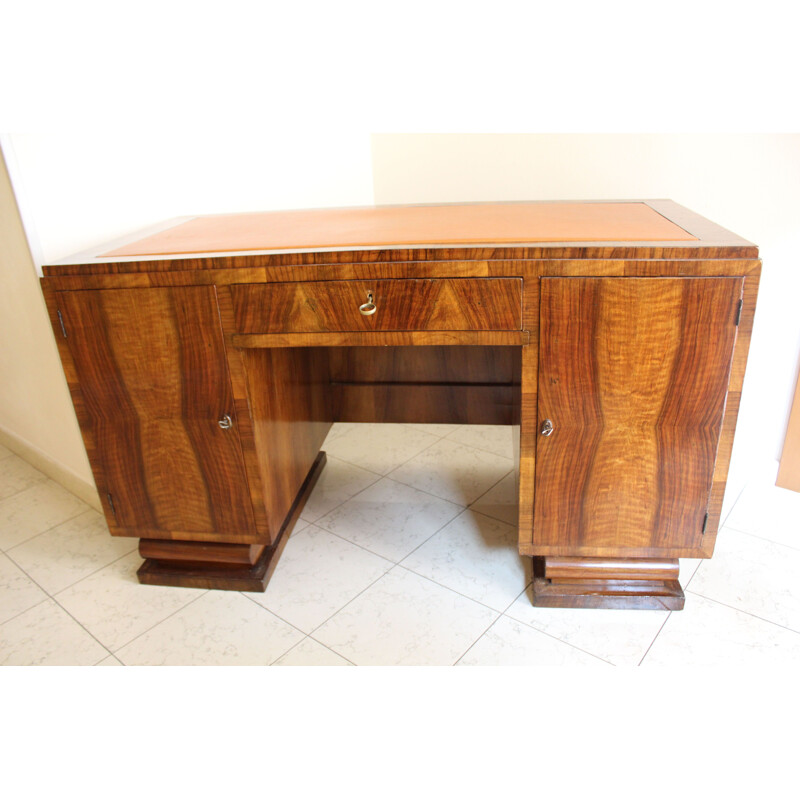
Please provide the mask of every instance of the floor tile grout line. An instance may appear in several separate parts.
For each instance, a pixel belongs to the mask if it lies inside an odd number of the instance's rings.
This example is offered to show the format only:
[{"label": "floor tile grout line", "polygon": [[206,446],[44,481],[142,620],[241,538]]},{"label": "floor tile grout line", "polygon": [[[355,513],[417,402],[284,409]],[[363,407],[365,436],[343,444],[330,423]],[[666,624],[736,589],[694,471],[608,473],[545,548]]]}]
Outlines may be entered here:
[{"label": "floor tile grout line", "polygon": [[[310,637],[328,622],[352,603],[366,591],[396,568],[402,569],[439,587],[458,595],[463,598],[475,603],[500,616],[505,613],[489,606],[462,593],[416,572],[398,563],[393,563],[392,567],[367,585],[342,606],[327,617],[318,625],[305,634]],[[305,632],[251,597],[247,598],[301,632]],[[313,639],[342,657],[347,658],[331,647],[315,639]],[[510,607],[520,595],[517,595],[506,608]],[[525,591],[530,584],[526,584]]]},{"label": "floor tile grout line", "polygon": [[656,641],[674,612],[670,610],[653,638],[636,666],[640,668]]},{"label": "floor tile grout line", "polygon": [[[443,424],[447,423],[422,423],[418,424],[412,423],[398,423],[404,426],[420,432],[427,433],[441,439],[447,438],[451,434],[444,434],[434,433],[428,430],[423,430],[430,425]],[[374,424],[380,424],[379,422]]]},{"label": "floor tile grout line", "polygon": [[[290,626],[295,630],[296,630],[302,634],[302,638],[297,642],[290,646],[273,660],[269,662],[266,666],[270,667],[274,665],[278,660],[286,655],[308,638],[308,634],[295,626]],[[262,606],[261,605],[262,610],[267,610]]]},{"label": "floor tile grout line", "polygon": [[468,508],[470,504],[465,504],[459,503],[449,498],[442,497],[431,492],[400,480],[395,477],[390,477],[391,473],[390,473],[383,477],[399,484],[423,493],[436,499],[443,500],[457,506],[464,508]]},{"label": "floor tile grout line", "polygon": [[[453,517],[444,523],[428,537],[416,547],[406,555],[402,557],[400,561],[393,561],[367,548],[350,541],[342,536],[326,529],[321,526],[316,526],[332,535],[336,536],[344,541],[357,546],[369,553],[376,556],[383,558],[385,560],[390,562],[393,565],[388,569],[380,576],[366,587],[360,592],[348,601],[342,607],[332,614],[321,623],[308,634],[306,635],[310,636],[323,625],[342,610],[371,586],[383,577],[384,577],[396,567],[402,566],[402,562],[415,552],[418,549],[428,542],[442,530],[457,519],[462,514],[468,510],[465,506],[461,511]],[[411,573],[419,577],[429,580],[433,583],[447,590],[452,591],[461,596],[478,603],[491,610],[497,613],[496,610],[491,608],[480,602],[468,597],[467,596],[440,583],[412,570],[407,567],[401,567]],[[340,653],[336,654],[344,658]],[[337,652],[329,647],[333,652]],[[509,606],[514,603],[513,599],[512,602]],[[498,612],[502,614],[504,612]],[[322,644],[321,642],[318,643]]]},{"label": "floor tile grout line", "polygon": [[[388,473],[382,473],[382,477],[387,477],[398,470],[400,467],[404,466],[417,457],[445,439],[451,434],[444,436],[439,436],[435,434],[429,434],[432,435],[437,436],[437,441],[433,442],[425,447],[421,450],[391,469]],[[514,459],[499,455],[490,451],[484,450],[477,448],[451,440],[452,443],[460,445],[460,446],[475,450],[481,453],[487,453],[512,462],[511,468],[504,474],[503,479],[511,471],[514,469],[513,463]],[[355,463],[346,460],[332,453],[331,457],[335,458],[351,465],[352,466],[357,466],[361,468],[374,473],[374,471]],[[409,486],[411,484],[407,484],[395,478],[392,479],[397,482]],[[454,502],[446,498],[438,498],[441,499],[447,500],[450,502]],[[424,491],[426,490],[418,489],[420,491]],[[425,493],[432,494],[429,491]],[[435,497],[439,495],[431,495]],[[410,486],[414,488],[418,487]]]},{"label": "floor tile grout line", "polygon": [[101,566],[70,584],[60,589],[54,594],[51,596],[56,597],[54,596],[71,588],[93,576],[105,569],[128,557],[133,553],[138,551],[138,544],[126,553]]},{"label": "floor tile grout line", "polygon": [[[343,540],[360,547],[370,553],[391,562],[394,565],[398,565],[442,530],[457,519],[462,514],[470,508],[458,506],[459,510],[455,515],[446,521],[422,542],[402,557],[399,561],[395,561],[372,550],[363,545],[354,542],[335,532],[316,523],[311,523],[323,530],[334,535]],[[453,506],[458,504],[451,503]],[[442,498],[435,498],[441,500]]]},{"label": "floor tile grout line", "polygon": [[[334,617],[354,602],[359,597],[370,588],[389,574],[398,565],[394,564],[392,568],[381,575],[371,582],[342,606],[329,616],[322,622],[311,630],[307,635],[313,638],[313,634],[315,633]],[[318,643],[322,644],[330,649],[338,655],[342,655],[333,648],[315,639]]]},{"label": "floor tile grout line", "polygon": [[46,475],[41,479],[36,479],[32,484],[3,497],[0,497],[0,505],[6,501],[15,497],[20,494],[33,488],[39,484],[47,482],[48,480],[57,484],[61,489],[65,488],[59,483]]},{"label": "floor tile grout line", "polygon": [[107,646],[112,656],[113,654],[124,666],[128,666],[118,654],[123,649],[154,629],[156,627],[185,609],[189,606],[196,602],[204,596],[210,591],[206,589],[198,596],[190,600],[182,606],[169,614],[165,617],[152,625],[121,645],[113,649]]},{"label": "floor tile grout line", "polygon": [[751,483],[751,479],[748,479],[737,494],[736,498],[731,505],[725,517],[720,519],[718,526],[718,529],[724,528],[728,520],[739,502],[742,498],[746,490]]},{"label": "floor tile grout line", "polygon": [[504,474],[500,479],[493,484],[488,489],[469,505],[473,505],[478,502],[483,498],[496,487],[511,474],[516,470],[513,466],[509,471]]},{"label": "floor tile grout line", "polygon": [[[2,498],[0,498],[0,503],[20,493],[28,490],[40,483],[49,482],[55,483],[60,487],[71,494],[74,494],[64,487],[56,480],[35,467],[31,463],[25,459],[12,453],[16,458],[24,463],[39,474],[42,478],[35,478],[33,483]],[[8,460],[8,456],[4,458],[0,458],[0,462]]]},{"label": "floor tile grout line", "polygon": [[[431,493],[424,490],[385,475],[380,478],[392,481],[404,487],[413,489],[436,499],[458,507],[463,510],[469,509],[469,505],[463,505]],[[313,522],[309,522],[309,524],[316,524],[334,511],[338,509],[343,505],[374,486],[379,481],[374,481],[346,499],[341,503],[328,511]]]},{"label": "floor tile grout line", "polygon": [[688,593],[693,594],[710,602],[717,604],[775,626],[787,631],[796,635],[800,635],[800,630],[795,629],[781,623],[776,622],[749,611],[747,611],[714,598],[703,594],[695,590],[687,589]]},{"label": "floor tile grout line", "polygon": [[[491,521],[497,522],[515,530],[518,531],[518,526],[492,516],[471,506],[469,506],[464,510]],[[527,558],[533,558],[530,556],[524,556]]]},{"label": "floor tile grout line", "polygon": [[380,473],[366,467],[361,464],[354,462],[328,452],[325,448],[324,442],[319,452],[325,452],[327,457],[341,462],[349,466],[354,467],[379,477],[384,477],[383,473]]},{"label": "floor tile grout line", "polygon": [[491,624],[467,649],[453,664],[453,666],[457,665],[464,657],[480,640],[488,631],[492,627],[505,615],[509,608],[522,596],[526,593],[528,588],[532,584],[528,582],[520,593],[511,600],[511,601],[495,620]]},{"label": "floor tile grout line", "polygon": [[[704,560],[700,560],[700,563],[697,564],[689,576],[681,585],[682,590],[685,592],[692,580],[695,576],[702,565],[703,561]],[[680,570],[678,576],[680,579]]]},{"label": "floor tile grout line", "polygon": [[428,581],[442,588],[454,593],[495,613],[502,614],[505,612],[499,611],[483,602],[469,596],[460,591],[439,582],[410,568],[405,566],[401,563],[399,563],[394,566],[405,570],[418,577]]},{"label": "floor tile grout line", "polygon": [[[505,524],[509,527],[515,528],[515,526],[511,526],[501,520],[497,520],[492,517],[488,517],[480,512],[475,511],[469,507],[466,507],[454,517],[444,524],[429,537],[425,541],[421,543],[395,564],[402,566],[404,561],[408,559],[414,553],[426,544],[446,527],[454,522],[465,513],[469,511],[474,514],[486,517],[492,521],[499,522]],[[428,578],[428,576],[423,575],[408,567],[403,567],[406,569],[421,577],[425,577],[441,586],[449,589],[450,587],[445,586],[432,579]],[[524,556],[521,556],[521,558],[528,558]],[[516,601],[514,600],[508,607]],[[526,589],[529,584],[526,584]]]},{"label": "floor tile grout line", "polygon": [[[465,504],[459,503],[450,498],[443,497],[439,495],[436,495],[431,492],[414,485],[401,480],[395,477],[389,477],[394,473],[389,473],[388,475],[384,476],[400,484],[424,493],[441,500],[444,500],[455,505],[459,505],[465,508],[469,508],[472,503],[477,502],[485,493],[482,494],[475,500]],[[506,477],[508,473],[506,473],[502,478]]]},{"label": "floor tile grout line", "polygon": [[393,566],[398,564],[399,562],[378,553],[361,544],[351,541],[342,535],[328,529],[316,523],[311,523],[308,527],[313,526],[324,532],[336,537],[342,541],[359,548],[373,556],[377,557],[389,562]]},{"label": "floor tile grout line", "polygon": [[279,655],[268,664],[269,667],[274,666],[278,660],[279,660],[301,644],[308,638],[308,635],[302,632],[304,637],[298,642],[292,645],[286,650]]},{"label": "floor tile grout line", "polygon": [[45,589],[39,582],[25,571],[14,559],[8,552],[4,553],[5,557],[9,559],[31,582],[43,592],[44,592],[47,598],[54,599],[52,594]]},{"label": "floor tile grout line", "polygon": [[81,628],[105,650],[111,655],[110,649],[94,634],[70,612],[59,603],[54,597],[50,596],[47,598],[51,600]]},{"label": "floor tile grout line", "polygon": [[[450,437],[459,432],[459,430],[455,430],[440,438],[447,439],[452,442],[466,447],[470,447],[477,450],[512,460],[514,462],[514,456],[508,456],[483,447],[480,447],[473,444],[466,444]],[[514,427],[512,426],[496,426],[499,427]],[[465,425],[464,427],[472,427],[472,425]],[[512,450],[513,448],[513,440],[512,442]]]},{"label": "floor tile grout line", "polygon": [[52,593],[40,584],[7,552],[5,554],[28,578],[36,583],[50,597],[54,599],[56,595],[73,587],[84,580],[86,580],[106,568],[131,555],[137,549],[135,545],[130,551],[98,567],[91,572],[82,576],[68,585],[60,588]]},{"label": "floor tile grout line", "polygon": [[49,600],[54,600],[49,595],[41,599],[26,609],[22,610],[6,620],[0,623],[0,628],[16,619],[22,615],[45,603]]},{"label": "floor tile grout line", "polygon": [[[385,570],[382,575],[377,578],[335,612],[334,612],[321,623],[313,629],[307,634],[301,629],[276,614],[274,615],[294,628],[300,631],[306,635],[313,638],[312,634],[325,624],[334,616],[344,609],[365,591],[390,572],[404,560],[410,556],[414,552],[421,547],[437,534],[445,527],[451,523],[465,512],[471,509],[469,505],[463,506],[452,501],[413,486],[410,486],[394,478],[389,478],[388,474],[380,475],[380,476],[362,489],[349,497],[314,521],[303,520],[308,522],[308,526],[312,525],[344,541],[354,545],[371,554],[390,562],[392,565],[389,569]],[[378,553],[376,553],[368,548],[351,541],[333,531],[331,531],[319,523],[323,519],[334,511],[355,498],[375,485],[379,480],[385,478],[387,479],[421,492],[436,499],[451,503],[453,505],[458,506],[460,510],[453,517],[446,521],[428,537],[410,552],[405,555],[398,561],[394,561]],[[509,475],[513,471],[513,467],[501,477],[473,502],[476,502],[495,486]],[[499,613],[494,609],[457,591],[455,593],[467,599],[480,604],[496,613]],[[259,603],[255,599],[248,597],[253,602],[260,607],[265,609],[274,614],[275,613],[265,606]],[[332,458],[336,458],[336,459],[352,466],[359,466],[345,460],[338,456],[332,455]],[[412,573],[427,580],[431,580],[431,579],[405,567],[402,568]],[[450,591],[455,591],[449,587],[443,585],[435,581],[430,581],[433,583],[441,587]],[[472,513],[476,513],[494,520],[496,519],[479,511],[475,511]],[[419,453],[410,457],[408,461],[416,457]],[[495,520],[505,524],[509,524],[502,520]],[[374,474],[376,474],[371,470],[365,470]],[[277,658],[281,658],[286,653],[284,653]],[[344,658],[346,658],[339,653],[335,653]],[[440,440],[447,437],[438,437]],[[428,446],[428,447],[432,447],[435,442]],[[317,643],[327,647],[320,642]],[[337,652],[329,647],[333,652]],[[397,467],[402,466],[402,464]],[[362,469],[366,468],[360,467]],[[504,612],[499,612],[501,614]]]},{"label": "floor tile grout line", "polygon": [[800,551],[800,543],[796,546],[777,541],[758,534],[735,527],[732,525],[727,525],[723,526],[720,526],[717,537],[724,536],[723,529],[728,530],[767,542],[796,551]]},{"label": "floor tile grout line", "polygon": [[[376,484],[383,476],[376,476],[376,480],[372,481],[366,486],[359,490],[354,494],[349,496],[344,500],[316,519],[318,520],[311,521],[306,518],[302,517],[302,511],[298,519],[301,519],[309,524],[317,524],[318,521],[339,508],[347,502]],[[347,462],[343,462],[353,466],[355,466]],[[294,533],[294,529],[290,534],[290,536]],[[374,475],[377,473],[371,473]]]},{"label": "floor tile grout line", "polygon": [[415,547],[401,559],[395,563],[400,565],[418,550],[426,544],[446,527],[453,523],[469,510],[469,507],[463,507],[456,515],[442,525],[421,543]]},{"label": "floor tile grout line", "polygon": [[[427,445],[419,451],[415,453],[390,470],[391,472],[406,464],[406,463],[432,447],[445,437],[430,433],[427,435],[435,436],[437,440]],[[331,453],[331,457],[338,459],[353,466],[359,467],[376,475],[375,471],[361,465],[353,462]],[[389,473],[380,473],[385,478]],[[361,423],[364,424],[381,424],[379,423]],[[322,448],[324,449],[326,443],[323,443]],[[404,423],[396,423],[400,425]],[[350,423],[353,424],[360,424],[358,423]]]},{"label": "floor tile grout line", "polygon": [[[437,437],[437,442],[433,442],[386,473],[379,473],[331,453],[329,457],[343,462],[351,466],[357,467],[371,473],[380,475],[380,478],[386,478],[408,487],[424,493],[435,498],[449,502],[455,505],[462,505],[448,498],[445,498],[397,479],[389,477],[392,473],[435,445],[442,440],[447,438],[450,434],[443,436],[436,434],[429,434]],[[513,462],[513,458],[509,459],[504,456],[498,456],[512,461],[512,465],[510,469],[503,474],[503,476],[472,502],[463,505],[464,508],[468,508],[471,504],[476,502],[510,474],[514,469]],[[365,487],[354,495],[341,503],[324,514],[320,519],[337,509],[346,502],[359,494],[374,485],[378,481],[373,481],[369,486]],[[471,448],[479,451],[497,455],[488,451],[477,448]],[[469,445],[460,445],[464,447],[472,447]],[[325,447],[323,442],[322,449]]]},{"label": "floor tile grout line", "polygon": [[499,522],[515,529],[518,530],[518,523],[511,523],[501,517],[490,514],[485,511],[476,509],[473,504],[465,509],[477,514],[478,514],[494,521]]},{"label": "floor tile grout line", "polygon": [[[436,585],[478,604],[498,615],[498,618],[502,613],[490,608],[484,604],[467,597],[464,595],[427,578],[416,573],[398,564],[394,564],[392,568],[385,573],[374,580],[360,592],[352,598],[343,606],[327,618],[310,632],[307,636],[314,638],[313,634],[315,633],[334,617],[355,601],[359,597],[370,588],[396,568],[402,569],[416,576],[427,580]],[[333,648],[316,639],[313,639],[341,657],[347,658]],[[357,666],[355,662],[350,662]]]},{"label": "floor tile grout line", "polygon": [[[101,513],[86,504],[86,508],[78,513],[63,520],[49,527],[43,531],[34,534],[30,537],[15,544],[9,548],[2,550],[7,554],[14,549],[28,543],[45,534],[50,533],[59,527],[73,521],[89,511],[95,511],[95,513]],[[77,498],[81,503],[80,498]]]},{"label": "floor tile grout line", "polygon": [[[357,666],[356,664],[326,645],[316,640],[309,634],[304,634],[304,638],[299,642],[293,645],[287,650],[271,662],[268,666],[275,666],[279,660],[298,647],[304,642],[309,639],[322,647],[330,651],[339,657],[343,659],[353,666]],[[299,666],[322,666],[320,665],[296,665]]]},{"label": "floor tile grout line", "polygon": [[504,613],[500,612],[496,617],[482,632],[450,666],[456,666],[468,653],[494,626],[502,617]]},{"label": "floor tile grout line", "polygon": [[[336,536],[342,540],[361,548],[362,549],[371,554],[382,558],[393,565],[385,571],[373,581],[365,587],[359,593],[355,595],[342,606],[325,619],[325,620],[310,631],[307,635],[313,638],[313,633],[317,631],[331,619],[343,610],[374,584],[390,573],[394,568],[400,566],[400,562],[396,562],[370,550],[367,548],[350,541],[332,531],[330,531],[323,526],[318,524],[317,522],[335,510],[356,497],[370,488],[378,482],[377,479],[353,495],[345,500],[333,509],[320,517],[318,521],[307,523],[310,525],[314,525],[332,535]],[[435,498],[435,499],[444,500],[460,508],[459,512],[453,517],[444,523],[436,530],[423,542],[403,557],[401,561],[407,558],[420,547],[441,531],[441,530],[460,516],[466,511],[469,510],[469,506],[461,506],[451,501],[447,501],[446,498],[442,498],[420,489],[416,489],[416,487],[409,487]],[[480,604],[494,612],[497,613],[495,609],[492,609],[484,604],[474,600],[458,592],[454,592],[467,599]],[[276,614],[275,616],[305,634],[305,632],[298,628],[287,620],[286,620]],[[412,570],[411,570],[406,567],[402,568],[411,573],[427,580],[431,580],[425,576],[420,575]],[[259,603],[255,599],[248,597],[253,602],[274,614],[274,612],[269,609],[265,606]],[[388,478],[388,475],[383,475],[382,478],[386,478],[402,485],[407,486],[409,485],[395,479]],[[435,581],[430,581],[433,583],[441,587],[450,591],[455,591]],[[327,647],[337,654],[344,658],[341,654],[321,642],[317,642]],[[508,475],[511,470],[510,470],[498,480],[503,480]],[[343,462],[344,460],[336,456],[332,456]],[[479,511],[474,513],[480,513]],[[415,456],[410,457],[414,458]]]},{"label": "floor tile grout line", "polygon": [[[609,660],[578,646],[547,631],[541,629],[523,620],[511,616],[507,614],[507,610],[501,615],[506,617],[510,620],[523,625],[535,631],[572,648],[612,666],[618,666],[613,662]],[[526,592],[530,585],[529,583],[525,590]]]},{"label": "floor tile grout line", "polygon": [[360,666],[340,653],[339,653],[329,646],[324,644],[316,639],[310,634],[307,637],[321,646],[324,647],[345,660],[352,666]]},{"label": "floor tile grout line", "polygon": [[[309,635],[306,631],[299,627],[268,607],[260,603],[248,593],[244,591],[238,591],[239,594],[254,604],[263,611],[265,611],[299,632],[305,637]],[[297,645],[293,645],[278,657],[279,658],[286,654],[291,648]]]}]

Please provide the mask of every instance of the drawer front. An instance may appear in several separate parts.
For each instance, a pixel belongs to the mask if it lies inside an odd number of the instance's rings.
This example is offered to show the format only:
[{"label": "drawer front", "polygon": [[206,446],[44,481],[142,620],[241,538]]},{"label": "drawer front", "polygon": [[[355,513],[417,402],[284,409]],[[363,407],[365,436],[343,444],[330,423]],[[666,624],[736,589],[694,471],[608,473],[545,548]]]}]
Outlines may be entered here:
[{"label": "drawer front", "polygon": [[268,333],[346,331],[458,330],[522,330],[522,278],[465,279],[403,279],[364,281],[341,281],[235,285],[232,289],[237,331],[241,333]]}]

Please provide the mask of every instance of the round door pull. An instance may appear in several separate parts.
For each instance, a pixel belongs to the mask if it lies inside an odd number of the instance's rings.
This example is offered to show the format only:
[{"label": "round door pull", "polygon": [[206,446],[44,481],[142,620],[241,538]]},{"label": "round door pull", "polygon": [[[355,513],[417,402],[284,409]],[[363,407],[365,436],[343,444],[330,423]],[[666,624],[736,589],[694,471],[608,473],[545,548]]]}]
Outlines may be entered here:
[{"label": "round door pull", "polygon": [[541,435],[546,437],[552,435],[554,428],[552,421],[549,419],[545,419],[542,424],[540,431]]},{"label": "round door pull", "polygon": [[367,292],[367,302],[359,306],[359,310],[362,315],[367,316],[371,315],[375,313],[377,309],[375,304],[373,300],[373,296],[372,292]]},{"label": "round door pull", "polygon": [[233,427],[233,423],[229,415],[224,415],[218,422],[220,429],[227,430]]}]

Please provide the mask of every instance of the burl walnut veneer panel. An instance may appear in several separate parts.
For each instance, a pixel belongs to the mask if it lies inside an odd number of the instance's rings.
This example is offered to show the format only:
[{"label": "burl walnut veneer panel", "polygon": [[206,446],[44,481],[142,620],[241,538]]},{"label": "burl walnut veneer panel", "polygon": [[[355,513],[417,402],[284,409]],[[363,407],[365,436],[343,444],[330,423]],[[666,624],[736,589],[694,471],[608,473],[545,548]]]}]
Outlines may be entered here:
[{"label": "burl walnut veneer panel", "polygon": [[[238,333],[258,333],[350,331],[443,330],[520,330],[522,319],[521,305],[522,281],[514,278],[492,279],[444,279],[341,281],[236,285],[231,288]],[[376,308],[373,314],[365,315],[358,310],[367,303],[370,295]]]},{"label": "burl walnut veneer panel", "polygon": [[[110,527],[115,533],[158,538],[192,538],[192,534],[242,535],[252,532],[254,523],[243,459],[235,425],[236,419],[214,286],[173,288],[63,292],[56,294],[83,403],[77,411]],[[219,421],[227,414],[235,424],[232,430],[221,430]]]},{"label": "burl walnut veneer panel", "polygon": [[644,547],[698,547],[708,506],[736,334],[736,318],[743,285],[741,278],[585,279],[546,278],[541,280],[538,425],[549,419],[555,428],[551,436],[538,436],[536,466],[534,543],[585,546]]}]

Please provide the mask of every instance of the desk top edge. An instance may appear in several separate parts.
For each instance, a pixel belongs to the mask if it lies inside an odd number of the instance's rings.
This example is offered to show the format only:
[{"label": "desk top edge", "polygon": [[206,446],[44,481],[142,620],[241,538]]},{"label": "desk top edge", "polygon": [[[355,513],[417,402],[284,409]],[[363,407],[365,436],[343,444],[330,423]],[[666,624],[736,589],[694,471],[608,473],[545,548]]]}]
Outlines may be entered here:
[{"label": "desk top edge", "polygon": [[[211,215],[176,218],[44,266],[44,276],[108,272],[142,271],[142,266],[152,262],[154,270],[189,270],[240,266],[242,258],[258,257],[260,265],[346,263],[350,261],[463,260],[542,258],[758,258],[758,248],[754,244],[671,200],[605,200],[597,201],[567,201],[404,205]],[[445,241],[374,241],[368,244],[284,246],[266,249],[190,249],[187,253],[163,243],[199,227],[247,224],[250,219],[277,221],[295,218],[307,227],[317,219],[331,221],[356,219],[358,225],[378,215],[396,223],[404,218],[420,223],[423,214],[456,221],[450,232],[476,218],[476,213],[493,215],[493,222],[508,233],[525,221],[524,214],[540,219],[540,229],[550,217],[561,232],[580,224],[596,233],[609,221],[616,223],[608,206],[618,206],[628,217],[617,224],[616,232],[627,226],[635,235],[630,238],[599,237],[582,239],[512,238],[487,236],[485,241],[442,237]],[[679,233],[680,238],[635,238],[651,230]],[[175,249],[179,252],[133,252],[150,249]],[[585,211],[592,211],[587,223]]]}]

